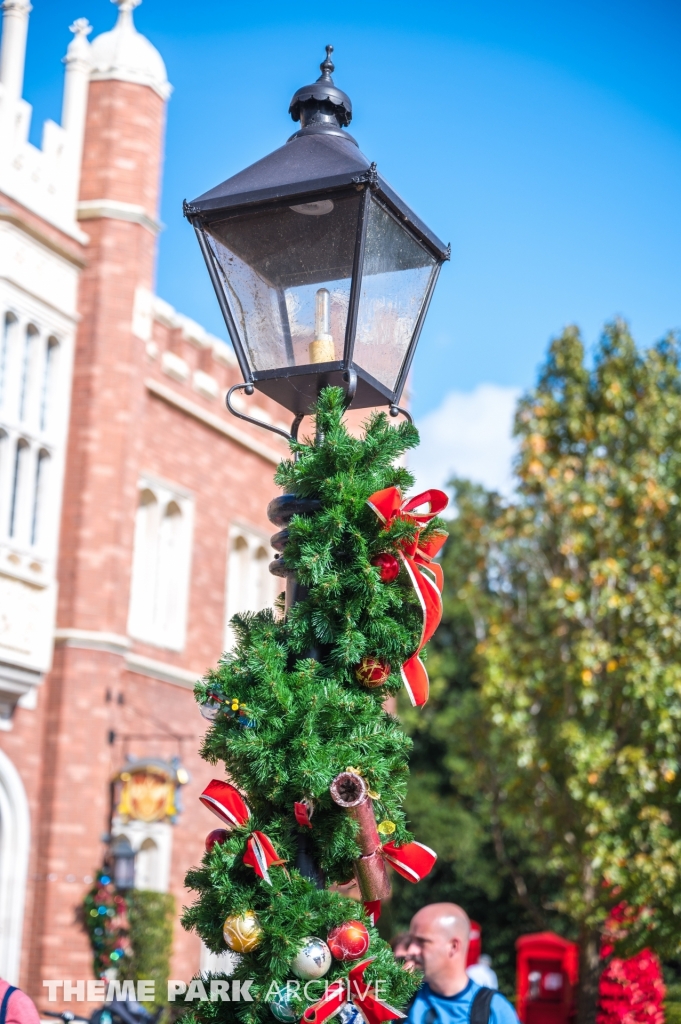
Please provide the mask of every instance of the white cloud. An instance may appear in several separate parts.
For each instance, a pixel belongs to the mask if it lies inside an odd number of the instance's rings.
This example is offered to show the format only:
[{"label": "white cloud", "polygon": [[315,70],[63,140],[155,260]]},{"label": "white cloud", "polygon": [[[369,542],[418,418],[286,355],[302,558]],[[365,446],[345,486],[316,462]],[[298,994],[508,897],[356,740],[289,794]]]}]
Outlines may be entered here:
[{"label": "white cloud", "polygon": [[517,444],[512,437],[513,416],[520,389],[489,384],[480,384],[471,392],[450,391],[438,408],[420,418],[417,424],[421,438],[420,447],[408,455],[409,468],[416,476],[416,486],[418,491],[433,487],[443,488],[452,476],[463,477],[509,495],[513,488],[511,466]]}]

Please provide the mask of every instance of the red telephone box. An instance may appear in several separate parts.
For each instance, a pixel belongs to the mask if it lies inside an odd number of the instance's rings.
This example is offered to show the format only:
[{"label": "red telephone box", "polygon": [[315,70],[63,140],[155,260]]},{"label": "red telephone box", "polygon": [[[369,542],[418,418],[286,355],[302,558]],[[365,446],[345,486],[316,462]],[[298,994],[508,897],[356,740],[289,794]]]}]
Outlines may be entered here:
[{"label": "red telephone box", "polygon": [[578,979],[578,949],[576,945],[551,932],[544,932],[521,936],[516,942],[517,956],[517,1013],[523,1024],[569,1024],[575,1013],[574,992]]},{"label": "red telephone box", "polygon": [[469,943],[467,956],[466,967],[473,965],[478,963],[481,951],[481,927],[478,923],[471,920],[470,925]]}]

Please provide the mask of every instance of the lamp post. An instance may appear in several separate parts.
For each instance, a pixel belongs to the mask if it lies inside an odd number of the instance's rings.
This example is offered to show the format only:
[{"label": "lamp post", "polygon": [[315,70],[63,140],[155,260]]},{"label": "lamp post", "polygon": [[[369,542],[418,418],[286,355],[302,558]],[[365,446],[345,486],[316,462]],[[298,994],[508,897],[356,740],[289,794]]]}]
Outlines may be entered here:
[{"label": "lamp post", "polygon": [[[450,257],[450,249],[423,223],[359,149],[355,140],[345,130],[352,120],[352,101],[333,82],[332,46],[327,46],[319,79],[295,92],[288,111],[300,128],[280,148],[183,206],[185,215],[194,228],[244,379],[229,390],[226,401],[231,414],[292,439],[323,388],[334,385],[344,388],[348,408],[388,406],[391,416],[410,415],[398,405],[442,263]],[[281,403],[294,417],[290,433],[233,408],[231,394],[240,389],[250,396],[257,390]],[[268,506],[268,518],[281,529],[270,540],[276,551],[284,553],[291,517],[316,513],[321,503],[290,494],[275,498]],[[286,578],[286,611],[306,593],[280,553],[270,565],[270,572]],[[323,875],[312,859],[306,836],[298,835],[297,868],[323,888]],[[320,651],[310,650],[307,657],[320,658]]]},{"label": "lamp post", "polygon": [[[283,146],[184,206],[184,212],[195,230],[244,379],[230,390],[227,400],[231,413],[250,420],[231,406],[231,392],[239,388],[251,395],[255,389],[271,397],[295,415],[292,436],[324,386],[337,384],[345,388],[347,404],[360,408],[388,405],[393,416],[399,414],[399,402],[439,272],[450,251],[389,185],[345,130],[353,118],[350,98],[334,85],[330,45],[318,81],[295,92],[288,111],[300,127]],[[289,437],[285,431],[254,421]]]}]

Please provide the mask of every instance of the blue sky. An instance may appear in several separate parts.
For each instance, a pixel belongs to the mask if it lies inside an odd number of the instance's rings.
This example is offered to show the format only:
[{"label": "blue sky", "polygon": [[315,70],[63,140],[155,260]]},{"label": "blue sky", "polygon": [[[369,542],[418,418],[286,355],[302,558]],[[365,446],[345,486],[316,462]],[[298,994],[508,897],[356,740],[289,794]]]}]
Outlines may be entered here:
[{"label": "blue sky", "polygon": [[[208,0],[193,5],[177,0],[146,0],[135,12],[136,25],[162,52],[175,90],[169,104],[158,293],[222,337],[226,334],[193,238],[181,215],[182,197],[192,198],[281,144],[294,128],[286,112],[292,91],[315,77],[327,41],[335,44],[336,81],[353,99],[355,115],[351,130],[363,150],[433,229],[452,246],[452,261],[443,271],[414,364],[413,405],[418,417],[432,416],[457,394],[477,393],[486,383],[510,395],[531,385],[550,338],[569,322],[578,323],[591,346],[605,321],[617,314],[627,317],[640,344],[647,345],[681,323],[681,5],[675,0],[553,0],[452,0],[448,3],[376,0],[371,4],[248,4]],[[25,90],[38,125],[47,115],[59,120],[63,57],[71,19],[87,15],[97,33],[112,27],[117,11],[105,0],[33,0]]]}]

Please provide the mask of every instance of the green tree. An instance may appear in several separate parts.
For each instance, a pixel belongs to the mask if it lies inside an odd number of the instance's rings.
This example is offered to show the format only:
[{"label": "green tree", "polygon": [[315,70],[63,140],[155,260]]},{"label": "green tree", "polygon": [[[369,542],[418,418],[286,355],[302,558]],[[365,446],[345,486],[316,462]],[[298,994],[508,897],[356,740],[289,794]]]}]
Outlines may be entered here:
[{"label": "green tree", "polygon": [[464,693],[452,710],[451,739],[444,738],[445,763],[484,842],[490,840],[501,866],[533,921],[549,917],[580,946],[579,1022],[593,1024],[597,1006],[601,940],[611,908],[624,902],[632,913],[618,940],[618,954],[651,944],[661,956],[678,955],[681,917],[681,736],[681,595],[680,584],[681,534],[681,369],[677,339],[670,337],[647,352],[638,351],[624,324],[617,322],[605,330],[592,367],[588,366],[578,332],[571,328],[553,343],[536,387],[520,404],[515,427],[520,443],[517,496],[509,505],[460,493],[461,528],[466,532],[468,576],[458,593],[474,623],[476,689]]},{"label": "green tree", "polygon": [[[485,758],[486,728],[476,676],[476,645],[485,633],[490,611],[482,606],[483,592],[477,591],[475,610],[468,597],[467,584],[483,578],[487,545],[484,533],[500,515],[500,498],[467,481],[453,480],[457,517],[448,523],[449,537],[442,559],[445,580],[442,623],[428,649],[428,668],[431,682],[429,703],[422,709],[413,709],[402,696],[399,703],[400,716],[415,745],[410,760],[410,782],[405,808],[414,832],[438,851],[438,862],[433,872],[416,887],[396,878],[390,922],[394,931],[406,929],[413,914],[426,903],[444,901],[459,902],[482,927],[484,951],[492,956],[502,991],[511,998],[515,990],[515,940],[520,933],[549,927],[549,917],[541,901],[541,882],[523,865],[523,874],[514,871],[519,893],[510,874],[499,862],[495,850],[495,835],[499,849],[499,829],[492,829],[486,793],[480,790],[477,763]],[[516,851],[513,864],[519,863]]]}]

